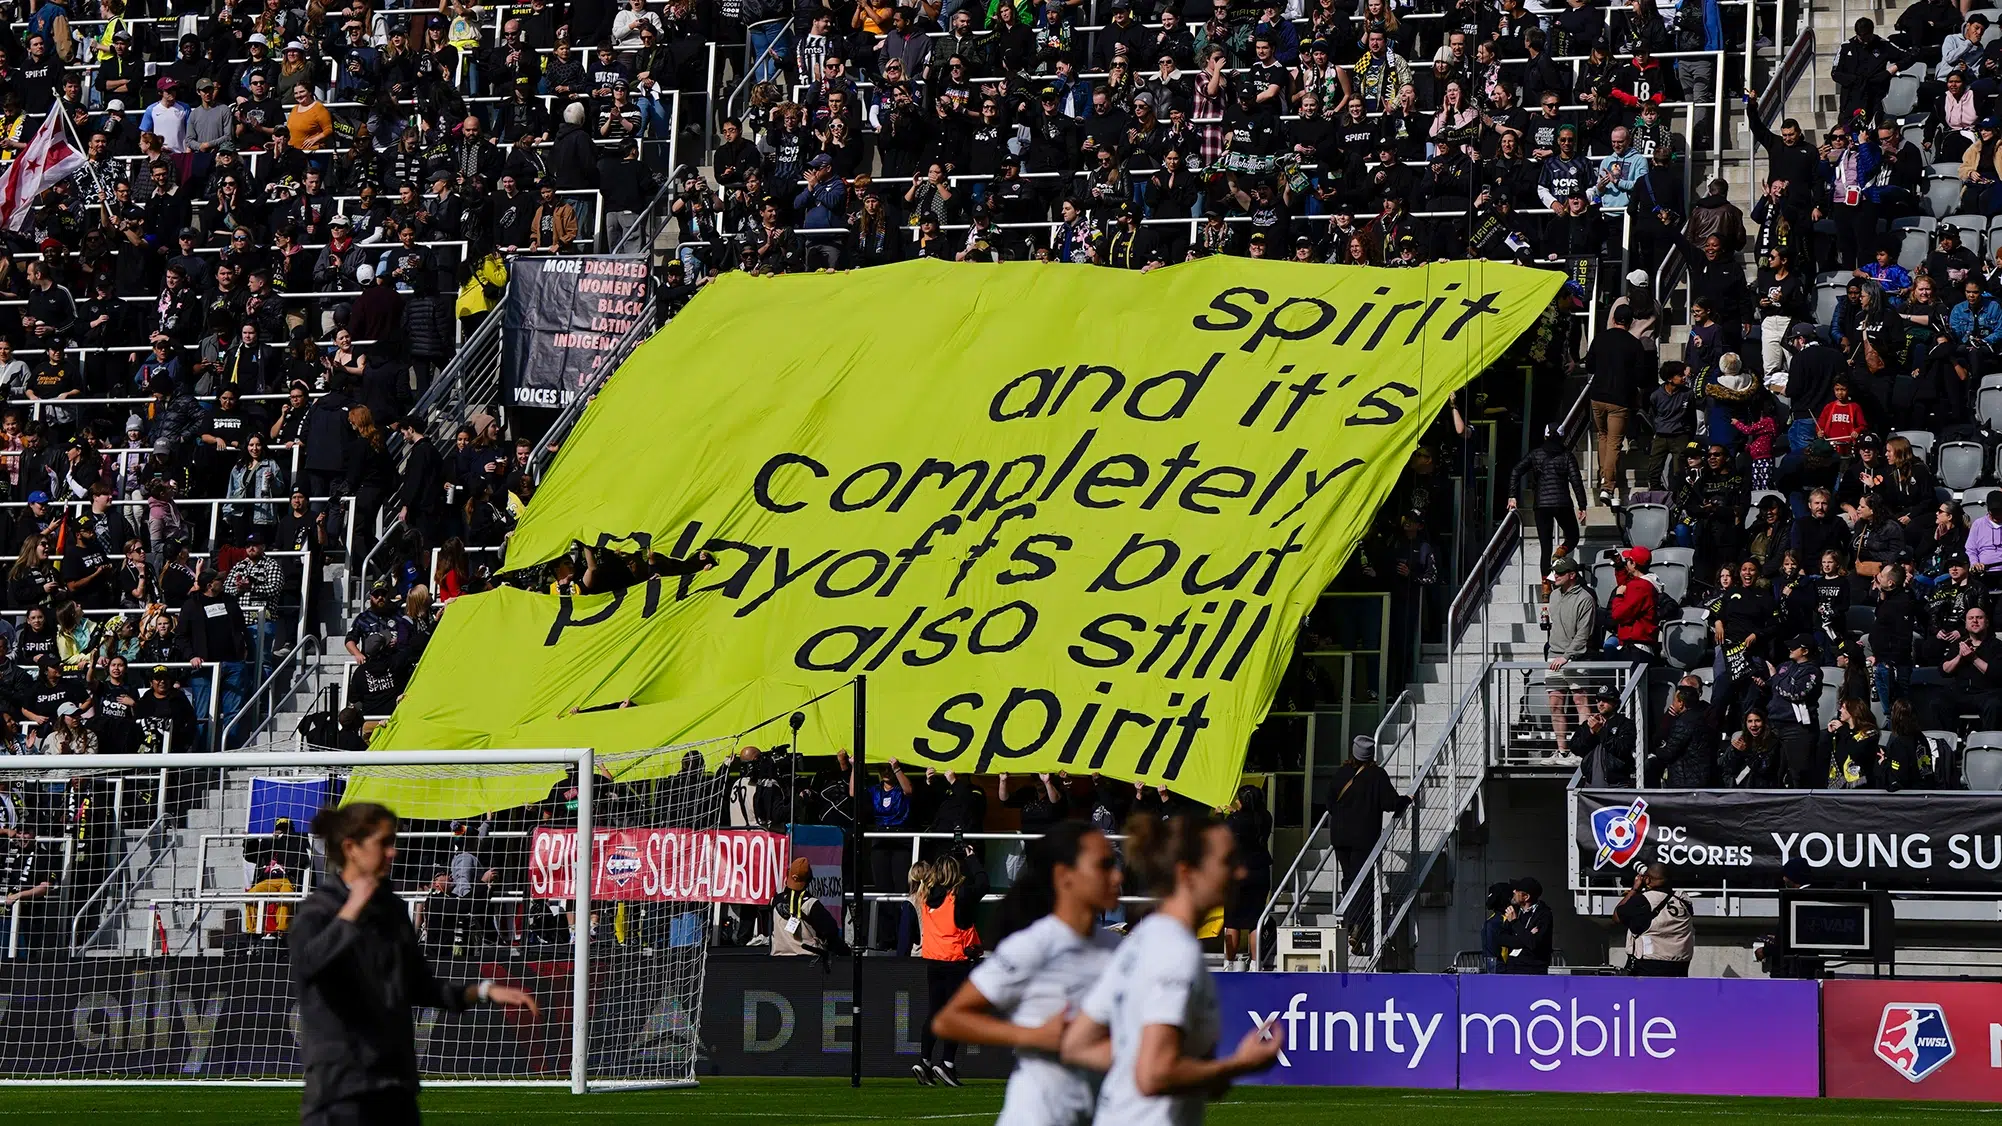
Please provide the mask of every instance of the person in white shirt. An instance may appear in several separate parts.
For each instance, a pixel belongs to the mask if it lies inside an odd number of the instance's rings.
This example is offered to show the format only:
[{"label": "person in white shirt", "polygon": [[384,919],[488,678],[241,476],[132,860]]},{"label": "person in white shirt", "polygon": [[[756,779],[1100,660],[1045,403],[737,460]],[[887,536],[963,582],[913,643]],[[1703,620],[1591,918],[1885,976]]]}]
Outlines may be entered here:
[{"label": "person in white shirt", "polygon": [[1158,908],[1133,928],[1063,1034],[1062,1061],[1106,1072],[1093,1120],[1099,1126],[1194,1126],[1202,1122],[1205,1103],[1224,1094],[1235,1077],[1264,1070],[1275,1062],[1281,1045],[1269,1024],[1253,1027],[1228,1057],[1213,1060],[1220,1024],[1217,996],[1194,931],[1197,922],[1226,902],[1234,882],[1243,876],[1231,831],[1206,814],[1187,814],[1163,820],[1138,816],[1127,823],[1126,860],[1136,882],[1160,898]]},{"label": "person in white shirt", "polygon": [[1073,1011],[1110,961],[1118,936],[1096,926],[1100,915],[1117,907],[1121,878],[1117,857],[1106,834],[1084,822],[1063,822],[1029,844],[1023,864],[999,909],[1003,937],[932,1021],[934,1035],[959,1042],[1012,1047],[1017,1056],[997,1126],[1078,1126],[1091,1118],[1097,1087],[1097,1073],[1064,1065],[1059,1058],[1062,1034]]}]

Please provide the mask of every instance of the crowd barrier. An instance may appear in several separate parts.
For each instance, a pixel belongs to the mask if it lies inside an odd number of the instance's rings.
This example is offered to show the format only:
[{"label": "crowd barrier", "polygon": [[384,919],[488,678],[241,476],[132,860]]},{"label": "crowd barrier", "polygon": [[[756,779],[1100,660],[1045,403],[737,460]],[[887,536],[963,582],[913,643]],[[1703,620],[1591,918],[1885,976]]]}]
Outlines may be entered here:
[{"label": "crowd barrier", "polygon": [[1270,1023],[1286,1045],[1276,1068],[1243,1082],[1273,1085],[1338,1085],[1516,1091],[2002,1101],[2002,983],[1919,979],[1833,979],[1822,982],[1733,978],[1677,979],[1561,975],[1253,974],[1215,976],[1222,1014],[1221,1044],[1233,1044],[1258,1021]]},{"label": "crowd barrier", "polygon": [[1815,875],[1814,884],[1881,888],[1892,891],[1992,896],[2002,864],[2002,805],[1992,794],[1965,791],[1773,790],[1580,790],[1570,792],[1574,841],[1571,871],[1573,888],[1625,888],[1642,865],[1658,861],[1673,866],[1677,886],[1685,890],[1771,889],[1778,887],[1785,863],[1799,857]]},{"label": "crowd barrier", "polygon": [[[1481,975],[1242,973],[1213,975],[1222,1017],[1219,1044],[1232,1045],[1257,1021],[1270,1024],[1285,1043],[1277,1067],[1244,1083],[1518,1091],[2002,1101],[2002,982],[1905,979],[1770,980]],[[282,943],[233,958],[178,957],[29,961],[0,964],[0,1077],[86,1072],[108,1078],[168,1074],[191,1078],[284,1074],[298,1068],[298,1049]],[[711,953],[701,1013],[702,1075],[847,1076],[855,1040],[851,962],[777,957],[755,948]],[[422,1013],[417,1048],[426,1074],[560,1076],[568,1064],[546,1030],[491,1009],[460,1014]],[[871,958],[863,975],[863,1074],[907,1081],[928,1015],[924,962],[907,958]],[[676,1019],[655,975],[627,972],[615,957],[593,961],[593,989],[627,995],[633,1045],[645,1044],[649,1020]],[[488,977],[545,994],[568,990],[566,958],[442,962],[440,975],[466,979]],[[1009,1051],[968,1046],[958,1056],[961,1076],[999,1078],[1013,1065]]]}]

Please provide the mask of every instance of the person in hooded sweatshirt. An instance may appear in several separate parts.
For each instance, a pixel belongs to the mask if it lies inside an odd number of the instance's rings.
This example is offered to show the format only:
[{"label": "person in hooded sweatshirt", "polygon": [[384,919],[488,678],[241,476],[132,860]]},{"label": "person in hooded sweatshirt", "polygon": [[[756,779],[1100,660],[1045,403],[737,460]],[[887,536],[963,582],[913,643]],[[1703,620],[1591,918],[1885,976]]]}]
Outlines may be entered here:
[{"label": "person in hooded sweatshirt", "polygon": [[[1553,536],[1556,531],[1563,531],[1562,549],[1567,553],[1576,549],[1580,539],[1580,529],[1589,501],[1577,462],[1566,447],[1561,431],[1555,424],[1545,427],[1543,441],[1519,463],[1514,473],[1508,507],[1514,511],[1522,498],[1528,497],[1533,505],[1540,548],[1539,574],[1548,573],[1553,559]],[[1576,507],[1570,503],[1575,495]]]}]

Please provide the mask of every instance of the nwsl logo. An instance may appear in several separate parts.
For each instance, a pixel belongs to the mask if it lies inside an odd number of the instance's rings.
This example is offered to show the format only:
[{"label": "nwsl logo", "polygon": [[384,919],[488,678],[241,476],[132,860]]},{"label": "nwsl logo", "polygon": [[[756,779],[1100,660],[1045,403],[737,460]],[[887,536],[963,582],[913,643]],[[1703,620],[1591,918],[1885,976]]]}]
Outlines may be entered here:
[{"label": "nwsl logo", "polygon": [[1598,848],[1593,867],[1597,870],[1609,864],[1619,867],[1625,867],[1636,857],[1646,840],[1649,823],[1646,799],[1636,798],[1628,808],[1610,807],[1594,811],[1591,820],[1592,831]]},{"label": "nwsl logo", "polygon": [[1894,1003],[1886,1005],[1881,1017],[1875,1045],[1876,1056],[1909,1081],[1918,1084],[1949,1061],[1954,1056],[1954,1045],[1942,1006],[1935,1003]]}]

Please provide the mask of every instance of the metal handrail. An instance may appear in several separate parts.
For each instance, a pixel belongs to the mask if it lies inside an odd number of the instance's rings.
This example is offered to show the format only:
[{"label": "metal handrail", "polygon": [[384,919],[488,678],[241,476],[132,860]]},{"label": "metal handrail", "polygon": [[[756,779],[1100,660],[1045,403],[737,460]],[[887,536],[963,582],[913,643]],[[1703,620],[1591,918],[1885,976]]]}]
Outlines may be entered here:
[{"label": "metal handrail", "polygon": [[[672,175],[677,169],[670,165],[670,177],[663,182],[653,198],[635,219],[633,223],[609,251],[612,256],[623,256],[643,253],[639,248],[628,249],[628,245],[637,233],[646,229],[650,223],[664,216],[666,212],[664,205],[676,188]],[[649,236],[644,250],[650,252],[653,240]]]},{"label": "metal handrail", "polygon": [[[501,318],[497,313],[508,296],[505,288],[493,308],[472,334],[464,340],[448,365],[438,373],[411,408],[411,415],[426,421],[428,431],[437,437],[435,414],[443,408],[447,400],[463,383],[463,370],[480,354],[490,339],[499,336]],[[456,414],[462,417],[466,412],[466,401],[461,393]],[[451,424],[456,427],[458,419]]]},{"label": "metal handrail", "polygon": [[530,452],[525,471],[539,482],[557,448],[580,419],[583,412],[602,387],[637,347],[657,331],[660,311],[659,296],[651,294],[631,327],[613,346],[605,360],[561,411]]},{"label": "metal handrail", "polygon": [[[1483,700],[1492,662],[1469,685],[1454,708],[1430,757],[1404,796],[1413,800],[1382,832],[1361,867],[1360,873],[1336,904],[1336,918],[1347,920],[1358,894],[1375,894],[1381,879],[1380,867],[1385,851],[1400,834],[1413,838],[1412,867],[1407,868],[1408,884],[1415,891],[1428,873],[1441,848],[1426,849],[1421,862],[1416,847],[1423,790],[1454,741],[1454,734],[1460,722],[1477,700]],[[1401,896],[1393,917],[1385,921],[1380,907],[1373,915],[1376,938],[1387,938],[1403,920],[1415,896]],[[1449,796],[1450,822],[1455,821],[1482,787],[1477,778],[1454,803]],[[1383,941],[1374,943],[1368,956],[1373,961],[1382,954]]]},{"label": "metal handrail", "polygon": [[[131,863],[138,851],[129,847],[72,917],[69,940],[70,953],[77,956],[85,946],[96,940],[110,922],[127,907],[134,891],[170,850],[155,847],[151,858],[144,869],[132,877],[126,889],[125,896],[116,908],[106,910],[89,937],[79,944],[78,933],[82,921],[92,906],[102,898],[108,899],[111,887]],[[163,836],[162,830],[169,816],[167,796],[167,770],[161,769],[158,774],[159,794],[156,816],[140,836],[140,840],[150,843]]]},{"label": "metal handrail", "polygon": [[1331,809],[1324,809],[1304,839],[1303,844],[1286,871],[1275,884],[1260,912],[1258,924],[1253,929],[1251,958],[1253,967],[1263,967],[1262,936],[1266,922],[1271,918],[1281,896],[1290,892],[1292,900],[1283,925],[1290,924],[1297,916],[1300,893],[1294,888],[1309,887],[1325,866],[1327,855],[1332,853],[1332,849],[1327,850],[1318,862],[1312,875],[1303,883],[1295,881],[1310,846],[1330,824]]},{"label": "metal handrail", "polygon": [[777,61],[774,50],[780,42],[789,42],[795,29],[796,17],[789,17],[778,33],[745,69],[744,77],[722,102],[725,117],[737,115],[736,105],[741,97],[753,83],[760,67],[769,57]]},{"label": "metal handrail", "polygon": [[[297,673],[285,689],[285,696],[295,692],[310,672],[303,659],[309,647],[316,656],[324,653],[326,641],[319,634],[308,634],[277,664],[265,679],[250,695],[248,701],[222,728],[220,746],[230,746],[231,733],[237,724],[250,710],[250,701],[255,701],[273,689],[281,675],[296,662],[300,666]],[[267,710],[262,719],[244,737],[244,745],[250,745],[276,717],[278,710],[275,705]]]},{"label": "metal handrail", "polygon": [[[356,571],[357,586],[349,601],[351,610],[365,602],[369,588],[369,573],[376,563],[378,555],[399,538],[396,533],[407,525],[400,515],[384,528]],[[354,529],[349,528],[350,535]]]},{"label": "metal handrail", "polygon": [[[1261,944],[1264,927],[1275,911],[1279,897],[1290,892],[1291,896],[1285,916],[1278,925],[1291,925],[1296,921],[1305,895],[1326,871],[1334,856],[1333,847],[1326,849],[1311,872],[1302,879],[1297,879],[1296,875],[1305,845],[1284,877],[1276,884],[1261,912],[1258,924],[1253,933],[1253,966],[1263,966]],[[1388,731],[1399,715],[1408,710],[1412,719],[1406,726],[1406,731],[1415,731],[1416,706],[1407,690],[1400,693],[1385,710],[1373,735],[1378,751],[1378,761],[1381,766]],[[1324,826],[1329,826],[1333,802],[1329,805],[1305,839],[1311,843]]]}]

